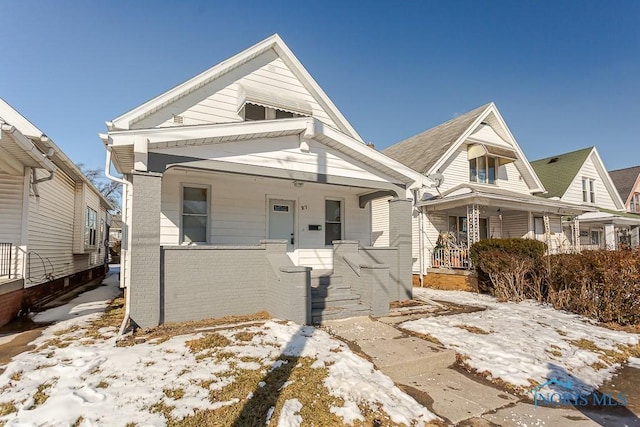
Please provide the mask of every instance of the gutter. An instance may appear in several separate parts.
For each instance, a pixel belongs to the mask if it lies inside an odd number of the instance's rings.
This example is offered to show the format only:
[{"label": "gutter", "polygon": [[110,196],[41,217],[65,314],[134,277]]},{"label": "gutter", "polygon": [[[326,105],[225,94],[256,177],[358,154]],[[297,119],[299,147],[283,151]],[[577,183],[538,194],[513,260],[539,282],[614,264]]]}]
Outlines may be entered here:
[{"label": "gutter", "polygon": [[56,170],[55,166],[51,160],[38,149],[35,144],[20,132],[15,126],[7,124],[6,122],[1,122],[1,129],[11,135],[18,144],[28,155],[42,166],[42,167],[52,174]]},{"label": "gutter", "polygon": [[[105,164],[105,176],[109,179],[123,185],[122,199],[122,220],[126,225],[128,211],[126,186],[132,184],[124,178],[117,177],[111,174],[110,170],[112,162],[112,152],[111,147],[107,145],[105,148],[107,149]],[[130,322],[130,285],[125,287],[125,312],[124,317],[116,338],[116,341],[121,340],[125,330]],[[128,231],[124,237],[128,239],[129,234]],[[122,256],[121,258],[121,274],[122,272]],[[122,276],[123,281],[124,276]]]}]

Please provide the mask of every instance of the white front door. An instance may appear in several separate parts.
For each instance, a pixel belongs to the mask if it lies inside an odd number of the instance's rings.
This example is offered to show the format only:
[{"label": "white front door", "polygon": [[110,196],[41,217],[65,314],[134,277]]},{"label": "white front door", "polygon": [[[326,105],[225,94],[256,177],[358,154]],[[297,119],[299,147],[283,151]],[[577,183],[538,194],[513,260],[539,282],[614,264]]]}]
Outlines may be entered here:
[{"label": "white front door", "polygon": [[295,240],[294,231],[294,212],[295,202],[288,200],[281,200],[269,199],[269,239],[287,240],[287,252],[293,252]]}]

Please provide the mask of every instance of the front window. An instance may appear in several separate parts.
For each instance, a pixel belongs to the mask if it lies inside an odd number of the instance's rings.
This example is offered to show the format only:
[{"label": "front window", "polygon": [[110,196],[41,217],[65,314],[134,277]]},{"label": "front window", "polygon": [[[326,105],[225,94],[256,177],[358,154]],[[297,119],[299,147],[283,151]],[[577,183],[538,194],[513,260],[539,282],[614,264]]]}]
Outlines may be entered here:
[{"label": "front window", "polygon": [[595,193],[595,180],[587,178],[582,178],[582,198],[584,203],[590,203],[594,204],[596,202]]},{"label": "front window", "polygon": [[92,247],[96,246],[97,236],[97,212],[93,209],[88,206],[86,210],[85,231],[85,247]]},{"label": "front window", "polygon": [[281,119],[303,117],[303,115],[292,112],[250,103],[248,102],[244,104],[243,112],[245,121],[253,121],[266,120]]},{"label": "front window", "polygon": [[195,242],[202,243],[207,241],[208,207],[208,193],[207,188],[199,187],[183,187],[182,200],[182,221],[181,242]]},{"label": "front window", "polygon": [[632,212],[636,212],[640,213],[640,195],[639,193],[635,193],[631,198],[630,205],[630,211]]},{"label": "front window", "polygon": [[496,170],[499,165],[499,161],[497,158],[489,156],[481,156],[476,158],[469,160],[470,180],[472,182],[495,184],[496,178]]},{"label": "front window", "polygon": [[342,230],[341,201],[337,200],[325,200],[325,245],[330,246],[334,240],[342,240]]}]

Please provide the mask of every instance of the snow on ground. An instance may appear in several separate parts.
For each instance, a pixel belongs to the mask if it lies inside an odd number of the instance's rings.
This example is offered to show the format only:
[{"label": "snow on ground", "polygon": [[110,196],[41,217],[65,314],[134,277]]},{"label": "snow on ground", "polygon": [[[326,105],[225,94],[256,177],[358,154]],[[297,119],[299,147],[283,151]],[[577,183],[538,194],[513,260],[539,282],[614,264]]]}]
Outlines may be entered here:
[{"label": "snow on ground", "polygon": [[[375,409],[379,406],[396,423],[423,425],[437,417],[395,386],[393,382],[370,363],[351,352],[345,344],[312,327],[274,321],[215,331],[228,339],[223,360],[190,351],[186,342],[205,336],[205,331],[124,347],[115,347],[116,327],[103,328],[101,332],[105,339],[88,338],[85,330],[100,314],[96,310],[107,305],[103,286],[80,296],[64,309],[55,309],[39,315],[39,319],[66,319],[46,329],[42,336],[33,342],[37,347],[34,351],[22,353],[0,369],[0,410],[14,404],[15,411],[0,417],[0,422],[8,426],[71,425],[82,419],[82,425],[125,425],[130,422],[148,426],[163,426],[167,422],[162,413],[150,411],[152,405],[163,402],[172,407],[171,416],[178,420],[200,409],[212,409],[238,403],[245,395],[214,403],[209,400],[211,390],[220,390],[234,381],[234,369],[263,370],[266,374],[284,362],[278,358],[286,355],[315,358],[312,368],[328,368],[324,383],[328,393],[344,400],[344,406],[330,408],[346,421],[364,419],[358,405],[363,404]],[[278,425],[295,427],[303,420],[299,414],[302,403],[295,398],[285,402],[278,418]],[[38,388],[48,397],[44,402],[38,398]],[[167,392],[180,389],[184,392],[182,396]],[[248,334],[241,340],[237,338],[240,331]]]},{"label": "snow on ground", "polygon": [[640,369],[640,357],[636,358],[630,358],[628,362],[628,365],[631,367],[638,369]]},{"label": "snow on ground", "polygon": [[639,345],[640,335],[612,330],[596,326],[593,321],[581,316],[554,309],[550,306],[528,301],[517,303],[500,303],[491,296],[459,291],[443,291],[428,289],[413,289],[418,295],[435,300],[486,308],[486,310],[460,314],[431,317],[403,323],[402,328],[435,337],[447,347],[468,358],[465,362],[479,372],[488,372],[493,379],[500,379],[525,391],[532,387],[529,378],[540,384],[552,378],[564,381],[571,379],[574,389],[588,391],[598,386],[611,377],[619,365],[605,355],[619,355],[618,345]]}]

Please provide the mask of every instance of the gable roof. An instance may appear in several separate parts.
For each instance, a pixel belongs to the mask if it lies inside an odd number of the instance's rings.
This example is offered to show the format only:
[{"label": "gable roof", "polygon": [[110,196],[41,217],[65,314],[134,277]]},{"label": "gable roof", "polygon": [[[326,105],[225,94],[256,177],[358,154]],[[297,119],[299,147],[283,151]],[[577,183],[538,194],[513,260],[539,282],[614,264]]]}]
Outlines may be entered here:
[{"label": "gable roof", "polygon": [[489,103],[484,105],[448,121],[421,133],[393,145],[381,151],[386,155],[421,173],[426,173],[458,140],[462,135],[493,103]]},{"label": "gable roof", "polygon": [[608,172],[622,199],[626,202],[629,196],[636,186],[636,184],[640,178],[640,166],[634,166],[632,167],[610,171]]},{"label": "gable roof", "polygon": [[554,197],[561,198],[565,193],[594,148],[593,146],[571,152],[552,156],[531,162],[531,165],[547,190],[547,193],[540,195],[547,198]]},{"label": "gable roof", "polygon": [[213,81],[268,51],[273,50],[293,72],[299,80],[333,120],[342,132],[363,143],[364,141],[307,71],[302,64],[284,42],[277,33],[233,56],[179,85],[152,99],[107,123],[108,130],[129,130],[131,125]]},{"label": "gable roof", "polygon": [[[104,206],[108,209],[113,209],[113,207],[107,199],[86,176],[60,148],[47,136],[14,108],[0,97],[0,124],[4,123],[15,128],[20,135],[30,144],[38,155],[47,163],[52,163],[53,168],[44,167],[49,170],[61,169],[75,181],[86,183],[100,198]],[[47,152],[52,149],[54,153],[50,156],[46,157],[42,154]]]},{"label": "gable roof", "polygon": [[441,171],[439,170],[465,141],[473,139],[472,135],[485,120],[493,129],[496,138],[500,139],[502,143],[509,145],[517,154],[518,158],[515,163],[519,171],[526,181],[531,193],[537,193],[545,191],[542,183],[537,176],[503,119],[494,103],[491,102],[446,122],[385,149],[383,153],[390,157],[423,174],[428,174]]}]

